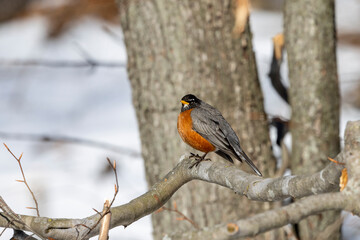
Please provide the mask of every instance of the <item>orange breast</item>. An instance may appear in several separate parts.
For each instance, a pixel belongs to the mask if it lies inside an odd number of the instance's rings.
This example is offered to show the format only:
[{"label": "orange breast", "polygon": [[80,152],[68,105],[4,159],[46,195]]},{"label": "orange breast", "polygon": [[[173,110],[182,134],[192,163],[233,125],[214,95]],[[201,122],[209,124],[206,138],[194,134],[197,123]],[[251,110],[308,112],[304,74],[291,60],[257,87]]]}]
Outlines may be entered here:
[{"label": "orange breast", "polygon": [[185,143],[186,143],[192,147],[200,151],[207,153],[215,150],[215,148],[209,141],[202,137],[202,136],[192,129],[192,124],[191,113],[192,109],[179,113],[178,119],[177,126],[179,134]]}]

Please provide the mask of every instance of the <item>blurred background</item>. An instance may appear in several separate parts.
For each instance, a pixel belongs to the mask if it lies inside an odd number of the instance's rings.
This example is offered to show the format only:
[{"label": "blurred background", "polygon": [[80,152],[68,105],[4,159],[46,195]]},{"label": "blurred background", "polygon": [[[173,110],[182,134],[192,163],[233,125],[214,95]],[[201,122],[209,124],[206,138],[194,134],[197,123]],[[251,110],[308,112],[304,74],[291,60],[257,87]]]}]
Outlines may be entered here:
[{"label": "blurred background", "polygon": [[[96,213],[91,208],[101,210],[105,199],[112,198],[114,191],[114,176],[105,158],[118,161],[119,193],[114,204],[120,205],[144,193],[147,188],[140,150],[140,142],[135,112],[132,105],[130,85],[126,74],[126,53],[116,4],[110,0],[79,0],[75,1],[25,0],[0,0],[0,138],[18,157],[23,152],[22,163],[27,179],[39,202],[39,208],[41,216],[80,218]],[[360,0],[336,0],[336,19],[338,39],[337,58],[342,100],[341,107],[341,137],[348,120],[360,120]],[[276,116],[286,119],[290,119],[290,109],[272,87],[268,75],[273,52],[272,37],[283,31],[282,4],[281,0],[267,1],[253,0],[250,18],[261,86],[264,94],[266,112],[271,116]],[[0,151],[0,194],[15,212],[30,215],[36,212],[25,207],[34,207],[32,198],[24,184],[14,181],[22,178],[18,163],[2,145]],[[150,217],[148,216],[125,228],[119,227],[109,231],[112,239],[152,239]],[[356,231],[360,226],[357,218],[350,215],[345,220],[344,239],[360,239],[360,235]],[[281,69],[283,80],[287,84],[287,69],[284,63]],[[8,228],[0,238],[9,239],[14,232]],[[272,140],[276,142],[275,129],[271,129]],[[279,150],[274,148],[275,154],[279,154]]]}]

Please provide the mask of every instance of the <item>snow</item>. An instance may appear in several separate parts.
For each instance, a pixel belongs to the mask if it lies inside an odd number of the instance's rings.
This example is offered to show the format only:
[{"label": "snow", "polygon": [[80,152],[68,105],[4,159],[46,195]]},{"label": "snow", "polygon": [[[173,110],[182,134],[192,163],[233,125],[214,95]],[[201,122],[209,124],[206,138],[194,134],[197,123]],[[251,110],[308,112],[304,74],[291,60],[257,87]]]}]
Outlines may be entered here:
[{"label": "snow", "polygon": [[[39,66],[21,67],[0,64],[0,132],[51,134],[70,136],[116,144],[140,152],[140,142],[135,113],[131,103],[131,91],[125,68],[52,68]],[[114,204],[119,205],[127,202],[145,192],[147,188],[142,159],[102,149],[87,147],[82,145],[11,140],[0,137],[0,141],[6,143],[17,156],[24,152],[22,163],[27,179],[38,199],[41,216],[79,218],[94,214],[93,207],[101,211],[105,198],[112,198],[114,191],[114,177],[112,173],[103,173],[107,165],[106,157],[117,161],[119,181],[119,193]],[[0,60],[30,59],[84,61],[83,51],[96,61],[126,63],[126,52],[120,27],[89,18],[82,19],[59,39],[51,41],[45,40],[47,23],[45,19],[38,17],[14,21],[0,25]],[[290,118],[291,110],[273,89],[267,76],[272,52],[272,37],[276,34],[282,32],[282,13],[253,10],[250,18],[254,39],[254,46],[258,64],[259,76],[265,99],[265,108],[268,114]],[[22,178],[17,163],[4,147],[0,147],[0,194],[15,212],[31,215],[36,213],[24,207],[34,205],[31,196],[23,184],[14,180]],[[355,87],[359,76],[360,57],[360,49],[349,45],[338,44],[338,62],[342,96]],[[337,24],[340,32],[360,31],[354,22],[359,22],[359,0],[337,1]],[[110,231],[110,239],[152,239],[151,218],[147,216],[125,228],[119,227]],[[352,222],[343,227],[343,239],[360,239],[357,218],[345,213],[345,222]],[[360,111],[344,101],[341,108],[341,137],[347,121],[360,119]],[[8,239],[12,236],[12,231],[7,229],[1,238]],[[282,72],[285,77],[287,72],[285,63]],[[114,34],[108,34],[105,27],[111,30]],[[287,143],[292,140],[287,136]],[[288,82],[284,76],[284,83]]]},{"label": "snow", "polygon": [[[140,152],[140,142],[134,110],[131,103],[131,92],[125,68],[59,68],[0,66],[0,131],[18,133],[34,133],[71,136],[116,144]],[[94,214],[93,207],[101,211],[104,200],[113,196],[115,179],[112,173],[104,174],[103,172],[107,165],[106,157],[117,161],[119,181],[119,192],[114,205],[123,204],[144,193],[147,187],[145,179],[142,159],[101,149],[77,145],[32,142],[28,141],[22,142],[5,139],[0,139],[7,144],[18,157],[23,152],[22,165],[29,183],[36,195],[39,202],[41,216],[81,218]],[[58,40],[50,42],[45,41],[46,28],[45,19],[33,18],[25,21],[16,21],[0,26],[0,59],[31,59],[81,61],[85,60],[80,54],[76,42],[97,61],[124,63],[127,59],[123,43],[109,36],[103,29],[104,24],[122,38],[121,29],[96,20],[84,19]],[[0,167],[1,195],[14,211],[24,214],[34,214],[34,211],[24,208],[33,204],[31,196],[23,184],[14,180],[22,178],[17,163],[4,147],[0,147],[1,169]],[[110,231],[111,238],[142,239],[151,239],[151,229],[149,215],[124,229],[120,227]],[[2,237],[9,239],[13,231],[7,230]]]}]

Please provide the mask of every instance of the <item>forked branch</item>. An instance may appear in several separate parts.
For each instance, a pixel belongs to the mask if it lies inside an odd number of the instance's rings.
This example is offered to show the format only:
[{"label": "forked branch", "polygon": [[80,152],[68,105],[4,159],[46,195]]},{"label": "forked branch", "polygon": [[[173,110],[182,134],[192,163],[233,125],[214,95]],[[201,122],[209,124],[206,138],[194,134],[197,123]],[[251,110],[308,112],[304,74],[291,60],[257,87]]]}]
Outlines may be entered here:
[{"label": "forked branch", "polygon": [[31,194],[34,202],[35,204],[35,208],[33,207],[27,207],[28,209],[32,209],[36,210],[38,218],[39,217],[40,217],[39,209],[37,200],[27,181],[21,164],[21,159],[23,155],[23,153],[21,153],[20,158],[16,157],[9,147],[4,143],[3,143],[6,148],[10,153],[16,160],[17,161],[22,174],[23,180],[16,180],[16,181],[24,183]]},{"label": "forked branch", "polygon": [[[122,225],[126,226],[162,207],[181,186],[190,181],[196,179],[221,185],[231,189],[240,195],[244,195],[250,199],[258,201],[277,201],[288,197],[299,198],[310,196],[287,206],[258,214],[252,217],[239,220],[234,223],[221,225],[189,233],[180,236],[169,236],[175,239],[195,239],[199,236],[205,236],[210,232],[219,239],[225,239],[233,235],[242,236],[250,236],[300,220],[305,217],[323,211],[332,209],[345,209],[359,215],[360,211],[358,200],[360,196],[360,184],[355,176],[359,175],[360,143],[358,137],[360,133],[360,121],[348,124],[346,133],[345,150],[335,158],[339,162],[346,162],[346,167],[350,166],[348,185],[343,192],[338,193],[339,179],[343,165],[331,162],[328,166],[319,172],[308,176],[288,176],[276,178],[262,178],[244,172],[233,165],[227,165],[223,163],[211,162],[202,162],[198,167],[189,169],[193,162],[187,158],[183,160],[161,180],[157,183],[146,193],[124,205],[110,208],[112,214],[110,228]],[[43,217],[36,217],[19,215],[23,221],[29,223],[37,233],[42,233],[42,237],[51,237],[58,240],[64,239],[87,238],[97,235],[99,231],[98,222],[101,216],[96,214],[82,219],[50,219]],[[7,214],[3,213],[0,217],[0,226],[4,227],[8,226]],[[22,225],[14,223],[12,227],[16,229],[24,229]],[[97,225],[89,232],[89,226],[93,226]],[[226,233],[226,235],[216,235],[219,233]]]}]

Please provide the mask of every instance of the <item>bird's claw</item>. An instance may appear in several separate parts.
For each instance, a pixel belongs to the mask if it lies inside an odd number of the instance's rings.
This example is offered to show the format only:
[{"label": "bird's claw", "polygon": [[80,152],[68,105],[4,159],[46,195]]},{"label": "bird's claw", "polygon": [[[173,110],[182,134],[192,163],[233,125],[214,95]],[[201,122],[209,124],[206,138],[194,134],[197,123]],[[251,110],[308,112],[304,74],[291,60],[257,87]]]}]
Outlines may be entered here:
[{"label": "bird's claw", "polygon": [[190,153],[190,158],[189,156],[190,160],[192,158],[199,159],[202,157],[200,155],[192,153],[191,151]]},{"label": "bird's claw", "polygon": [[195,159],[195,163],[194,163],[188,168],[191,169],[195,166],[196,167],[201,163],[199,162],[206,161],[212,161],[210,160],[212,159],[208,158],[205,159],[206,154],[202,155],[204,156],[197,155],[199,154],[190,153],[190,157],[189,157],[190,159],[193,158]]}]

